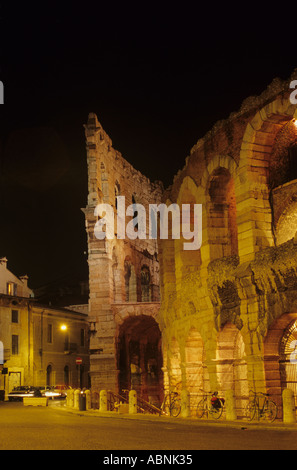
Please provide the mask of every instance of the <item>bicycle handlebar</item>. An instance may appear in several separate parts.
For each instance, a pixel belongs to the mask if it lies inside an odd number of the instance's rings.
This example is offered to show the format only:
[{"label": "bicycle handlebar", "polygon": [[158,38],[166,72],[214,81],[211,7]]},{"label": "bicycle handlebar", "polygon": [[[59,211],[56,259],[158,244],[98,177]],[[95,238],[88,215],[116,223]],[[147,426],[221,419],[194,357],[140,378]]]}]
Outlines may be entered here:
[{"label": "bicycle handlebar", "polygon": [[252,390],[250,390],[249,393],[254,395],[257,396],[257,395],[270,396],[270,394],[262,392],[256,392]]}]

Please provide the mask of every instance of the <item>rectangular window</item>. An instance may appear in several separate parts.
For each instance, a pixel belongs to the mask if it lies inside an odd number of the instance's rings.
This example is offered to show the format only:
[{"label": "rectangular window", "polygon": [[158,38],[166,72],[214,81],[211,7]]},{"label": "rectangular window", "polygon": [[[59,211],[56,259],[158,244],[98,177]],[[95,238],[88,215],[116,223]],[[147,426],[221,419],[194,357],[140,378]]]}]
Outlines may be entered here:
[{"label": "rectangular window", "polygon": [[16,296],[17,294],[17,284],[16,284],[12,282],[7,282],[6,288],[7,290],[7,295]]},{"label": "rectangular window", "polygon": [[18,355],[19,351],[19,336],[17,335],[12,335],[12,355]]},{"label": "rectangular window", "polygon": [[81,346],[85,346],[85,330],[83,329],[81,329]]},{"label": "rectangular window", "polygon": [[52,343],[53,341],[53,331],[52,324],[48,324],[47,333],[47,341],[48,343]]},{"label": "rectangular window", "polygon": [[11,318],[12,323],[18,323],[19,321],[19,317],[18,313],[19,314],[18,310],[12,310],[11,313],[12,313]]}]

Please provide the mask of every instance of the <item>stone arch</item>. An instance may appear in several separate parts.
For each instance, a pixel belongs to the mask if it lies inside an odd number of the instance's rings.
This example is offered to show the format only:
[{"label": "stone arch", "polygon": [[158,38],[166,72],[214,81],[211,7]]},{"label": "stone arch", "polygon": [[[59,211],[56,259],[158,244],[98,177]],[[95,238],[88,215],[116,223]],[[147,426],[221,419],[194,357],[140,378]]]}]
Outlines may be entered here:
[{"label": "stone arch", "polygon": [[[289,359],[285,353],[289,351],[290,344],[286,344],[292,331],[292,327],[296,328],[297,324],[297,313],[287,313],[275,320],[270,327],[264,340],[264,360],[266,384],[266,390],[270,393],[280,409],[282,405],[282,392],[285,387],[293,388],[296,394],[297,392],[297,364],[293,364],[293,370],[289,370]],[[292,373],[296,376],[296,380],[287,380],[287,375],[288,371],[291,377]],[[290,352],[294,353],[293,348]]]},{"label": "stone arch", "polygon": [[290,104],[289,98],[279,97],[258,111],[247,125],[243,138],[241,146],[238,172],[240,177],[237,183],[236,192],[238,196],[237,212],[240,223],[238,227],[239,243],[239,255],[242,263],[254,259],[255,253],[261,249],[274,245],[272,229],[272,217],[268,182],[269,164],[276,136],[281,129],[291,120],[297,117],[296,106]]},{"label": "stone arch", "polygon": [[246,355],[244,339],[240,330],[232,323],[228,323],[218,332],[217,343],[217,368],[218,382],[219,386],[224,393],[228,390],[233,390],[236,400],[236,405],[238,416],[243,417],[245,407],[249,394],[248,375],[248,371]]},{"label": "stone arch", "polygon": [[133,389],[137,391],[138,395],[149,401],[159,405],[163,398],[163,375],[162,370],[163,364],[162,353],[161,334],[158,323],[152,316],[141,314],[139,315],[127,316],[118,327],[117,350],[117,366],[119,373],[119,390],[128,389]]},{"label": "stone arch", "polygon": [[[199,188],[199,197],[203,204],[203,225],[202,246],[201,250],[202,262],[208,263],[212,260],[218,257],[227,256],[231,254],[237,253],[238,249],[237,232],[237,210],[236,197],[237,165],[233,158],[227,156],[217,155],[209,163],[202,176]],[[220,179],[220,174],[222,179],[221,184],[225,186],[229,184],[229,188],[225,187],[224,196],[224,201],[225,211],[221,206],[221,211],[217,211],[218,214],[213,213],[215,206],[209,193],[211,187],[212,179]],[[229,242],[232,238],[232,243],[228,243],[229,247],[226,246],[226,243],[214,243],[216,239],[215,232],[220,231],[232,232],[232,237],[229,237]],[[223,226],[216,227],[217,222]],[[224,234],[221,233],[222,239],[224,238]],[[228,183],[226,180],[228,174]],[[220,207],[216,206],[217,210]],[[225,176],[225,183],[223,180]],[[220,215],[220,217],[215,216]]]}]

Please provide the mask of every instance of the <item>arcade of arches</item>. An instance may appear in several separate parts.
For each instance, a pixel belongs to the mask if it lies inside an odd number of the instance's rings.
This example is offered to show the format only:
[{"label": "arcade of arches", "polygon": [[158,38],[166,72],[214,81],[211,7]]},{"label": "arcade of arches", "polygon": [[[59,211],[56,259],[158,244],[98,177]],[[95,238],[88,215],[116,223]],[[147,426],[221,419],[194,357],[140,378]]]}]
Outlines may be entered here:
[{"label": "arcade of arches", "polygon": [[164,385],[167,390],[178,387],[189,392],[192,409],[201,390],[225,392],[231,389],[236,397],[237,415],[241,415],[250,391],[269,392],[280,407],[279,418],[281,418],[282,390],[290,387],[297,397],[297,354],[295,350],[297,343],[297,167],[297,109],[289,101],[289,82],[275,81],[260,97],[249,99],[238,112],[232,114],[227,120],[217,123],[212,130],[193,147],[184,167],[175,178],[172,186],[165,192],[163,200],[168,206],[173,203],[202,203],[202,245],[199,253],[183,254],[177,240],[159,240],[161,303],[160,316],[164,359]]},{"label": "arcade of arches", "polygon": [[[297,396],[297,365],[294,351],[297,344],[297,164],[297,114],[296,107],[290,103],[290,81],[296,78],[293,74],[288,81],[275,80],[261,95],[245,101],[239,111],[219,123],[191,149],[184,166],[173,179],[173,184],[160,195],[155,186],[131,171],[128,162],[122,162],[93,114],[86,128],[89,172],[89,204],[85,212],[89,239],[90,293],[90,317],[95,326],[91,349],[91,375],[96,386],[120,388],[133,386],[149,400],[161,400],[162,392],[176,388],[188,391],[192,410],[201,391],[234,391],[239,416],[251,391],[268,391],[280,405],[283,388],[291,388]],[[123,195],[124,185],[136,180],[139,184],[136,200],[154,203],[161,201],[166,204],[202,204],[202,244],[200,249],[192,252],[183,250],[183,239],[158,239],[158,252],[145,240],[125,241],[115,255],[111,248],[90,236],[94,222],[93,211],[96,201],[113,199],[115,176],[120,185],[118,189]],[[136,188],[126,190],[131,201]],[[154,294],[160,285],[160,305]],[[99,161],[104,161],[104,169],[99,171]],[[123,167],[121,175],[110,176]],[[126,178],[127,167],[131,173]],[[110,178],[111,190],[107,191]]]}]

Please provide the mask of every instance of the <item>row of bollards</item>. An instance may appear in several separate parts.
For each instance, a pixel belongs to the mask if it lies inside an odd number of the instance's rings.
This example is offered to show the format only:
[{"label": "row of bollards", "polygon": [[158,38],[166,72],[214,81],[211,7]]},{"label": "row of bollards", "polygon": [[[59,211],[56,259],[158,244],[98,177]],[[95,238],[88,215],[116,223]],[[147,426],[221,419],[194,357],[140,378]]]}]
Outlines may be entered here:
[{"label": "row of bollards", "polygon": [[[67,391],[66,406],[74,409],[82,411],[86,411],[92,408],[91,395],[91,390],[71,389]],[[137,395],[136,391],[132,390],[129,393],[129,405],[118,405],[123,407],[124,410],[130,414],[137,414]],[[99,397],[99,412],[105,412],[109,411],[108,406],[108,392],[105,390],[101,390]],[[121,412],[121,409],[118,410]]]},{"label": "row of bollards", "polygon": [[[91,395],[91,390],[71,389],[67,391],[66,406],[75,409],[82,411],[86,411],[92,408]],[[283,417],[283,423],[292,424],[296,423],[296,410],[294,392],[289,389],[284,389],[282,393]],[[225,403],[226,421],[237,421],[236,402],[234,392],[231,390],[225,391]],[[132,389],[129,393],[129,404],[119,404],[118,411],[133,414],[137,414],[137,392]],[[186,418],[191,417],[190,395],[186,389],[181,392],[181,417]],[[105,412],[109,411],[108,400],[108,394],[107,390],[101,390],[99,396],[99,412]]]},{"label": "row of bollards", "polygon": [[71,389],[67,391],[66,404],[66,406],[72,408],[82,411],[86,411],[90,409],[91,409],[91,394],[90,390],[72,389]]},{"label": "row of bollards", "polygon": [[[119,412],[121,412],[121,408],[130,414],[136,414],[137,412],[137,392],[133,390],[132,389],[129,393],[129,403],[128,405],[124,404],[119,404]],[[100,412],[104,412],[108,411],[108,393],[105,389],[100,391],[99,406],[99,410]]]}]

